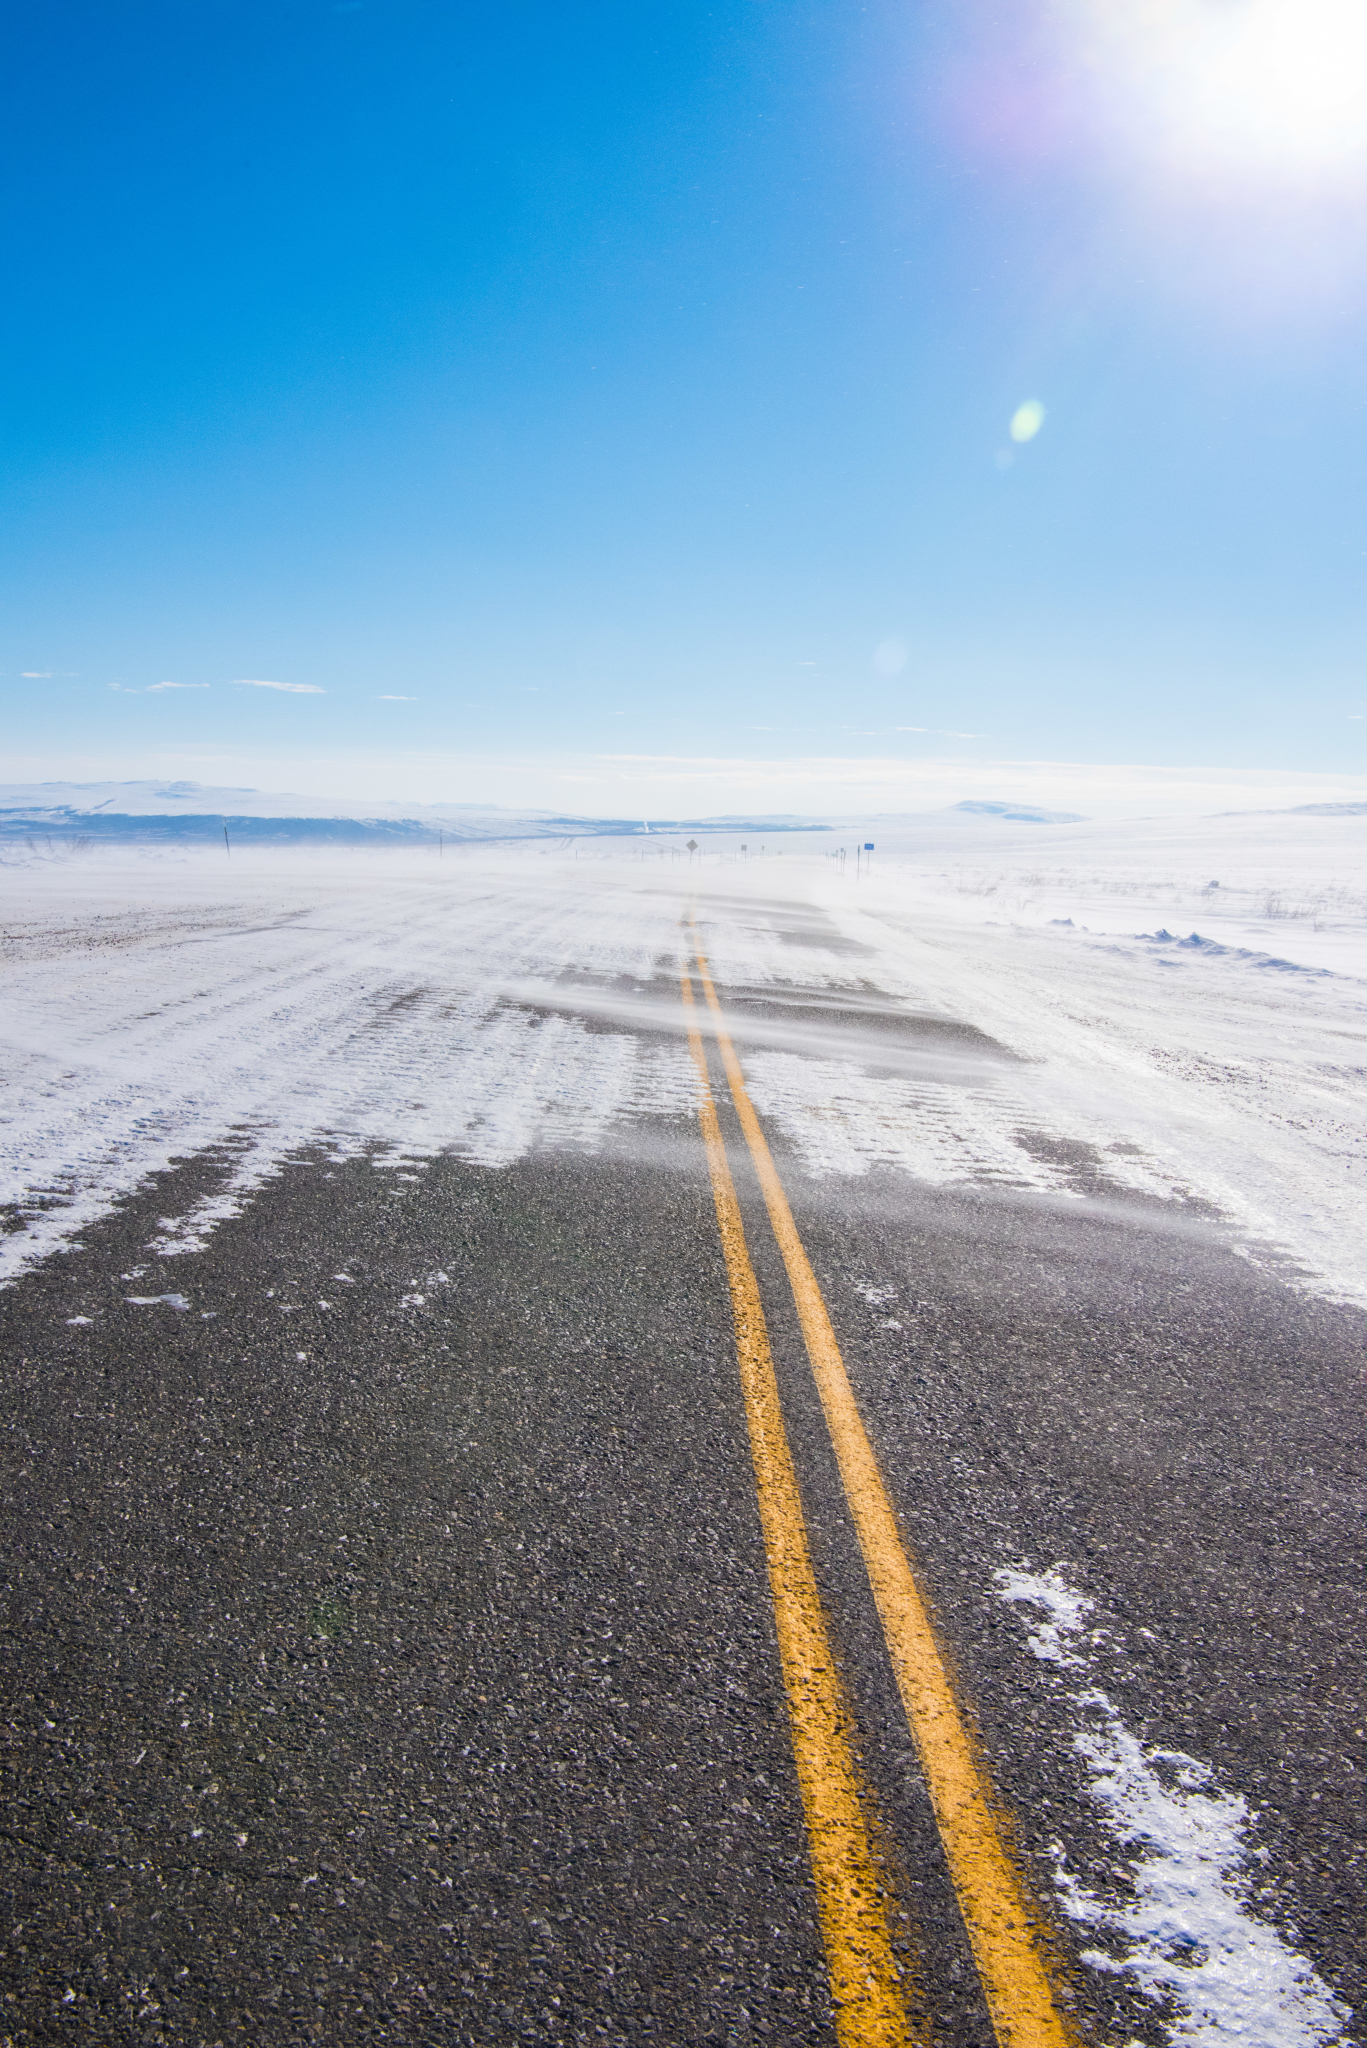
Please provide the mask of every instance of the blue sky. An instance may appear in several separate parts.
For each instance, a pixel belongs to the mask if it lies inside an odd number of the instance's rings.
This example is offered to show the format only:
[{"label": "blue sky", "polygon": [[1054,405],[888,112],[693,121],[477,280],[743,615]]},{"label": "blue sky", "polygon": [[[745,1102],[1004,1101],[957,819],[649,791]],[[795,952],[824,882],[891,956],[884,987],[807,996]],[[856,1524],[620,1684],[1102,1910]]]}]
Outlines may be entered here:
[{"label": "blue sky", "polygon": [[[1020,9],[907,4],[455,5],[423,0],[183,4],[25,9],[7,63],[3,640],[7,774],[155,774],[471,799],[545,801],[557,761],[763,761],[794,759],[1114,762],[1367,775],[1367,371],[1363,218],[1367,40],[1346,0],[1174,0],[1158,42],[1138,1],[1026,0]],[[1009,423],[1028,400],[1044,408],[1034,438],[1013,442]]]}]

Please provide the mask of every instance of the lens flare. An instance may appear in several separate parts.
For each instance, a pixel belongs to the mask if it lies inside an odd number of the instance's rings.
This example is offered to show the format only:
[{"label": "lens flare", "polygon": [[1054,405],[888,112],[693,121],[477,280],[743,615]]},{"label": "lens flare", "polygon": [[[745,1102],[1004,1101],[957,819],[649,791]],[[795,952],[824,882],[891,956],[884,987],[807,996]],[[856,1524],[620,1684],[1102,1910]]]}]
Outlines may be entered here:
[{"label": "lens flare", "polygon": [[1040,401],[1032,399],[1020,405],[1013,415],[1008,429],[1012,440],[1020,445],[1029,442],[1039,433],[1045,418],[1045,408]]}]

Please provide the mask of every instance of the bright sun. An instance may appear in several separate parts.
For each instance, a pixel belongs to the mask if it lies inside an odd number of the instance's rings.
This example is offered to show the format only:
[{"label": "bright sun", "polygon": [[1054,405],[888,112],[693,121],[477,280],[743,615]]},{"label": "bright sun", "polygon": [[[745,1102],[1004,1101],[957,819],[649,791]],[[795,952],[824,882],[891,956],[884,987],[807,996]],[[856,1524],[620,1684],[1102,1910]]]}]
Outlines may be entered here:
[{"label": "bright sun", "polygon": [[1180,155],[1306,170],[1327,169],[1367,159],[1367,0],[1128,0],[1084,0],[1085,36],[1089,57],[1109,88],[1129,101],[1130,122],[1156,143]]}]

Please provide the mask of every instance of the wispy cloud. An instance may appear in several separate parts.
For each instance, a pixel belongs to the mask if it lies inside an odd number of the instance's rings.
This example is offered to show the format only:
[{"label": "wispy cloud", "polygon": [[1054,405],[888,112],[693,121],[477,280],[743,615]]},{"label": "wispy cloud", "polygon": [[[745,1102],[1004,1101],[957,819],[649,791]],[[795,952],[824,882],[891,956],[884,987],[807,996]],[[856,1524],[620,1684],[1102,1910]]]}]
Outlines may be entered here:
[{"label": "wispy cloud", "polygon": [[139,686],[132,686],[121,680],[113,680],[108,687],[113,691],[124,694],[153,694],[173,690],[206,690],[210,688],[210,684],[186,684],[171,680],[165,680],[153,685]]},{"label": "wispy cloud", "polygon": [[23,679],[44,679],[51,678],[54,672],[50,671],[26,671],[21,673]]},{"label": "wispy cloud", "polygon": [[321,686],[264,679],[235,679],[235,686],[262,688],[293,694],[326,694]]},{"label": "wispy cloud", "polygon": [[393,693],[382,693],[376,697],[376,701],[399,702],[411,702],[418,701],[415,696]]}]

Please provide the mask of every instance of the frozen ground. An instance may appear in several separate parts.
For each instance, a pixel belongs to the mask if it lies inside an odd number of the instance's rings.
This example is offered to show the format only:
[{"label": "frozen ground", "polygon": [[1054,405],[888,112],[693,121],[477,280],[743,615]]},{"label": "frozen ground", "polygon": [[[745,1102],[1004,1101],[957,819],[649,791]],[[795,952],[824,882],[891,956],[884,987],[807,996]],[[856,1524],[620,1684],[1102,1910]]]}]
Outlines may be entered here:
[{"label": "frozen ground", "polygon": [[[695,862],[658,838],[583,849],[578,859],[537,846],[450,854],[280,850],[213,856],[106,850],[1,869],[5,977],[1,1272],[10,1275],[63,1243],[168,1160],[217,1146],[235,1157],[234,1187],[195,1215],[167,1219],[162,1243],[192,1249],[222,1213],[299,1147],[322,1142],[410,1173],[443,1148],[494,1165],[541,1145],[595,1148],[607,1133],[685,1111],[693,1098],[674,994],[680,913],[695,898],[719,978],[746,1006],[753,1093],[814,1175],[862,1175],[879,1166],[934,1183],[999,1185],[1094,1201],[1136,1195],[1220,1212],[1247,1251],[1332,1299],[1366,1303],[1367,818],[1270,814],[1147,824],[1044,826],[943,818],[878,839],[871,872],[854,873],[855,832],[765,848],[720,840]],[[965,1023],[1017,1056],[1007,1063],[973,1039],[869,1029],[910,1019]]]}]

